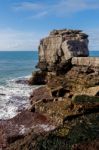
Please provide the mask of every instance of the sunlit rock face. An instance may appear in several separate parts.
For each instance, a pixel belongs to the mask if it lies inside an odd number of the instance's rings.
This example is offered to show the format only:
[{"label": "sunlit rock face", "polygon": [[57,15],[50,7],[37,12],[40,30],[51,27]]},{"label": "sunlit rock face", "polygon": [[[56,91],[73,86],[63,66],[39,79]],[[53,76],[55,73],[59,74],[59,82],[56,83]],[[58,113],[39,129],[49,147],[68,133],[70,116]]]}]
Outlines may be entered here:
[{"label": "sunlit rock face", "polygon": [[75,65],[84,66],[88,66],[99,67],[99,57],[73,57],[72,60],[72,64]]},{"label": "sunlit rock face", "polygon": [[81,31],[79,30],[69,30],[66,29],[62,30],[54,30],[51,32],[50,32],[49,36],[45,38],[40,41],[39,50],[39,61],[38,66],[41,70],[45,70],[52,71],[57,69],[57,67],[61,67],[66,63],[73,57],[87,57],[89,55],[88,46],[88,35],[87,35]]}]

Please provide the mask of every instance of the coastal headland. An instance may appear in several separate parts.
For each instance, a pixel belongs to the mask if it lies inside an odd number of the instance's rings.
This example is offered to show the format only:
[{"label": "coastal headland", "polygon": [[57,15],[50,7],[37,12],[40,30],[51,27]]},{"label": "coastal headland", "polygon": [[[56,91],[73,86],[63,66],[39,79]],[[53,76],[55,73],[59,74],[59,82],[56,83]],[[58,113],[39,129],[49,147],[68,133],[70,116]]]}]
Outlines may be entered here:
[{"label": "coastal headland", "polygon": [[84,33],[80,30],[70,30],[64,29],[62,30],[54,30],[50,33],[48,37],[41,39],[38,49],[39,51],[39,59],[38,63],[36,67],[39,68],[34,72],[33,72],[32,76],[28,81],[28,85],[40,85],[40,87],[35,89],[30,96],[30,106],[27,111],[26,109],[13,118],[8,120],[0,120],[0,145],[1,149],[14,150],[79,150],[99,150],[99,57],[89,57],[88,42],[89,44],[88,35]]}]

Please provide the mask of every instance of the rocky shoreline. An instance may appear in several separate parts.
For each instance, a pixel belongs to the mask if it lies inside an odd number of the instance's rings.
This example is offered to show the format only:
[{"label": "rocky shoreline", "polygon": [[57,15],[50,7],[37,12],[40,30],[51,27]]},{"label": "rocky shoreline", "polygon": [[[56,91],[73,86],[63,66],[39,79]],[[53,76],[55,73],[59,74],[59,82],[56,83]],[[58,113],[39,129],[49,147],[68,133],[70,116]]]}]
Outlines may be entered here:
[{"label": "rocky shoreline", "polygon": [[33,91],[30,97],[30,106],[27,111],[26,109],[12,119],[4,121],[2,119],[0,122],[0,148],[10,150],[79,150],[99,150],[99,65],[99,58],[92,58],[88,57],[89,53],[88,48],[88,35],[78,30],[65,30],[56,30],[52,31],[48,37],[41,40],[39,47],[39,61],[37,67],[39,67],[39,70],[34,72],[29,80],[25,82],[31,85],[39,85],[41,86]]}]

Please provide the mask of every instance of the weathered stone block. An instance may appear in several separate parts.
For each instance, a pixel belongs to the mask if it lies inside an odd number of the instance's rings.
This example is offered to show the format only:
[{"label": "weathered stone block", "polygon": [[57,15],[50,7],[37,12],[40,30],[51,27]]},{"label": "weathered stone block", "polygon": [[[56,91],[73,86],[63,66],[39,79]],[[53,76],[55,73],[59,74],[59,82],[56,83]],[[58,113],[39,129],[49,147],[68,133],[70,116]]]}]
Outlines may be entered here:
[{"label": "weathered stone block", "polygon": [[77,57],[80,56],[84,57],[89,55],[88,46],[88,35],[87,35],[83,33],[79,30],[69,30],[63,29],[65,30],[55,30],[51,32],[49,36],[45,38],[40,41],[39,50],[39,60],[38,67],[42,70],[55,71],[60,65],[62,69],[62,64],[68,63],[66,62],[73,57]]}]

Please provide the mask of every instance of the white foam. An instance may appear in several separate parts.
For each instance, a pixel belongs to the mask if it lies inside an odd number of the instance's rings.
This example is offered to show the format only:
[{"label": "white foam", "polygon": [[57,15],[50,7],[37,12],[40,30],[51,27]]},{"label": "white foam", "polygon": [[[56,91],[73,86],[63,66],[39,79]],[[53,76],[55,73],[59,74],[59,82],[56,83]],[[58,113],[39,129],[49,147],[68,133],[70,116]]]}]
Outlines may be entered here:
[{"label": "white foam", "polygon": [[28,76],[23,76],[12,79],[7,80],[7,82],[14,82],[18,80],[25,80],[30,78],[32,76],[30,75],[26,75]]},{"label": "white foam", "polygon": [[[36,87],[33,87],[26,84],[17,84],[15,81],[18,79],[14,79],[7,81],[6,85],[2,86],[0,86],[0,119],[7,119],[12,118],[18,113],[20,112],[18,111],[28,107],[29,105],[29,99],[30,93],[34,90],[32,89]],[[22,77],[19,79],[23,79]],[[23,78],[25,79],[28,77]]]}]

